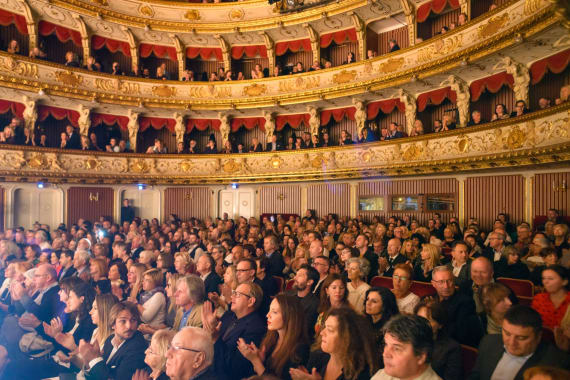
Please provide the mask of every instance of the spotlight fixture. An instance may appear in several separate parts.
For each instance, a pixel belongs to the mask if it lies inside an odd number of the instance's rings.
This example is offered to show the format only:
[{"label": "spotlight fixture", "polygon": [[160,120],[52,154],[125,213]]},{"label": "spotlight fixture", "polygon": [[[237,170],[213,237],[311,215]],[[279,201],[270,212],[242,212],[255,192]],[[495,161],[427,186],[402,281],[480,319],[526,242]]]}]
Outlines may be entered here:
[{"label": "spotlight fixture", "polygon": [[233,188],[234,190],[239,188],[239,184],[237,183],[232,183],[231,186],[232,190]]},{"label": "spotlight fixture", "polygon": [[45,93],[43,89],[44,88],[40,88],[38,92],[38,94],[40,97],[45,95]]},{"label": "spotlight fixture", "polygon": [[147,185],[142,183],[138,183],[137,186],[138,190],[145,190],[147,186]]},{"label": "spotlight fixture", "polygon": [[37,188],[39,189],[43,189],[45,187],[45,183],[43,182],[37,182]]}]

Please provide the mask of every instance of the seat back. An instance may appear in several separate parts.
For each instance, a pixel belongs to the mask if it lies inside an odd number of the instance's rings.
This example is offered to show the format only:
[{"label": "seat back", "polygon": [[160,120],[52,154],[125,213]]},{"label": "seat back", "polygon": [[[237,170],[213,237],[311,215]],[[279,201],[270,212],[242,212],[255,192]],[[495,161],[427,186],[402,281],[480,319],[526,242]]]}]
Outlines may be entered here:
[{"label": "seat back", "polygon": [[534,286],[532,282],[528,280],[514,279],[501,277],[496,280],[505,285],[513,291],[516,296],[520,299],[522,297],[529,297],[532,299],[534,295]]},{"label": "seat back", "polygon": [[294,279],[293,279],[286,281],[286,290],[291,290],[293,287],[294,283]]},{"label": "seat back", "polygon": [[475,365],[477,359],[478,353],[477,349],[469,346],[461,345],[461,349],[462,359],[464,378],[468,378]]},{"label": "seat back", "polygon": [[543,327],[542,330],[542,338],[541,338],[543,342],[548,342],[552,344],[555,344],[555,338],[554,331],[551,329],[547,327]]},{"label": "seat back", "polygon": [[384,287],[390,289],[394,288],[393,287],[393,281],[391,277],[381,276],[374,276],[369,284],[373,287]]},{"label": "seat back", "polygon": [[284,280],[282,277],[276,276],[272,276],[273,279],[276,284],[278,291],[278,293],[282,292],[284,288]]},{"label": "seat back", "polygon": [[435,289],[430,282],[429,282],[412,281],[411,288],[410,286],[410,291],[412,292],[421,298],[422,297],[436,293]]}]

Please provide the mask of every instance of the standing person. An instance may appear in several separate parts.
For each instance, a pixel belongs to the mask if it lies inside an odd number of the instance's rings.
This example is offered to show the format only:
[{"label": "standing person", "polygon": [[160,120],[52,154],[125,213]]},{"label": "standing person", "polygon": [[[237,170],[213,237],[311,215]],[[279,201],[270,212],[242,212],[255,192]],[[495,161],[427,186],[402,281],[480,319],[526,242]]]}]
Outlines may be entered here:
[{"label": "standing person", "polygon": [[128,222],[130,223],[134,220],[135,216],[135,210],[131,203],[129,199],[123,199],[122,203],[121,212],[121,226],[124,222]]}]

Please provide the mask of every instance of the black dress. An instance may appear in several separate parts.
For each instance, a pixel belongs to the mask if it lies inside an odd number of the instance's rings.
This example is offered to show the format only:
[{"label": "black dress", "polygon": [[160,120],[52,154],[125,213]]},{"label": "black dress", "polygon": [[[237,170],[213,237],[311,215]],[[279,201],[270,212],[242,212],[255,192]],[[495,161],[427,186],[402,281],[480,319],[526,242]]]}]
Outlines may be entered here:
[{"label": "black dress", "polygon": [[264,365],[266,370],[264,374],[272,374],[278,377],[283,380],[291,380],[291,377],[289,371],[292,368],[297,368],[301,366],[306,366],[309,359],[310,351],[310,346],[307,344],[298,344],[296,348],[294,354],[289,355],[289,359],[284,366],[281,374],[276,374],[271,361],[271,353],[266,353],[266,359]]},{"label": "black dress", "polygon": [[[307,370],[311,373],[313,368],[316,368],[317,372],[323,377],[324,377],[327,366],[330,359],[330,354],[325,353],[320,350],[311,352],[307,366]],[[356,378],[356,380],[369,380],[372,376],[368,367],[367,367],[361,372],[360,372]],[[343,372],[336,380],[347,380]]]}]

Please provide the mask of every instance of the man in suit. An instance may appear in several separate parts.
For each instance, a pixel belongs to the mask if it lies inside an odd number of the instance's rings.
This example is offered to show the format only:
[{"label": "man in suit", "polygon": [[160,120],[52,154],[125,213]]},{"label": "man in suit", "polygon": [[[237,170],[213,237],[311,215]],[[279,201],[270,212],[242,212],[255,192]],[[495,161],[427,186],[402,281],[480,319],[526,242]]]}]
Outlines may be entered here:
[{"label": "man in suit", "polygon": [[269,310],[271,300],[279,291],[277,284],[273,276],[268,275],[269,263],[268,259],[264,257],[258,257],[255,259],[256,263],[256,279],[254,282],[260,286],[263,292],[263,301],[259,308],[260,317],[264,318]]},{"label": "man in suit", "polygon": [[278,137],[274,134],[271,138],[271,141],[267,143],[266,147],[266,151],[278,151],[282,150],[282,147],[280,143],[278,143],[277,138]]},{"label": "man in suit", "polygon": [[58,276],[58,282],[64,279],[72,276],[76,273],[76,269],[73,266],[74,255],[73,251],[65,249],[61,251],[59,262],[62,268]]},{"label": "man in suit", "polygon": [[114,333],[108,337],[104,344],[102,354],[100,351],[98,342],[89,343],[82,340],[79,345],[78,352],[83,359],[86,370],[85,374],[86,380],[131,379],[136,370],[145,368],[145,351],[148,345],[142,333],[137,330],[141,318],[136,304],[126,301],[115,304],[110,310],[110,320]]},{"label": "man in suit", "polygon": [[254,371],[251,362],[242,355],[237,348],[238,340],[242,340],[247,344],[255,344],[258,348],[266,332],[266,323],[256,311],[260,306],[263,296],[261,288],[255,283],[242,283],[232,292],[231,301],[231,311],[226,311],[220,320],[216,315],[210,303],[205,303],[202,314],[202,319],[204,323],[204,329],[212,335],[216,360],[214,364],[217,376],[221,378],[229,377],[236,379],[241,379],[254,375]]},{"label": "man in suit", "polygon": [[530,307],[523,305],[517,305],[510,308],[505,315],[502,325],[502,334],[493,334],[487,335],[483,338],[479,347],[479,352],[475,366],[470,375],[470,380],[507,379],[522,380],[526,369],[537,366],[551,366],[566,369],[570,368],[570,359],[567,354],[560,351],[550,343],[541,341],[542,333],[542,321],[539,313]]},{"label": "man in suit", "polygon": [[359,249],[360,257],[365,259],[369,261],[370,266],[370,270],[368,280],[369,282],[378,272],[378,256],[374,253],[373,248],[369,246],[369,237],[365,234],[359,234],[356,239],[355,244],[356,249]]},{"label": "man in suit", "polygon": [[122,225],[125,221],[130,223],[134,220],[135,216],[135,210],[133,206],[130,203],[129,199],[123,199],[122,204],[123,202],[121,209],[121,223]]},{"label": "man in suit", "polygon": [[214,271],[215,266],[215,262],[211,255],[207,254],[202,254],[198,259],[196,269],[204,283],[206,295],[213,292],[218,294],[220,294],[219,287],[223,282],[219,275]]},{"label": "man in suit", "polygon": [[73,126],[67,124],[66,128],[66,132],[68,136],[68,140],[66,145],[66,149],[81,149],[81,146],[80,137]]},{"label": "man in suit", "polygon": [[324,256],[319,256],[314,258],[312,264],[313,268],[318,272],[319,278],[317,282],[312,291],[318,298],[320,295],[320,291],[324,282],[328,276],[330,268],[330,261],[328,257]]},{"label": "man in suit", "polygon": [[398,131],[398,124],[395,122],[391,122],[389,126],[388,132],[387,134],[384,138],[384,140],[388,140],[405,137],[404,136],[403,132]]},{"label": "man in suit", "polygon": [[267,275],[272,276],[277,276],[284,277],[283,271],[285,267],[285,263],[282,254],[278,251],[279,243],[277,237],[274,235],[269,235],[264,238],[264,247],[265,257],[269,260],[269,265]]},{"label": "man in suit", "polygon": [[85,281],[89,281],[91,276],[90,275],[90,270],[89,265],[90,255],[88,251],[82,249],[78,249],[74,255],[74,267],[76,271],[75,275]]},{"label": "man in suit", "polygon": [[210,334],[201,328],[191,327],[185,327],[175,335],[166,354],[166,375],[172,380],[184,380],[188,379],[199,380],[211,380],[220,379],[215,376],[213,364],[214,354],[214,346]]},{"label": "man in suit", "polygon": [[393,238],[388,241],[387,250],[387,257],[380,257],[378,260],[378,275],[383,276],[392,277],[394,270],[395,266],[402,263],[406,263],[407,259],[404,255],[400,254],[401,246],[401,241],[397,238]]},{"label": "man in suit", "polygon": [[452,245],[451,249],[452,261],[452,266],[453,274],[455,278],[455,283],[460,287],[465,283],[470,280],[470,270],[469,249],[467,245],[464,241],[455,241]]}]

